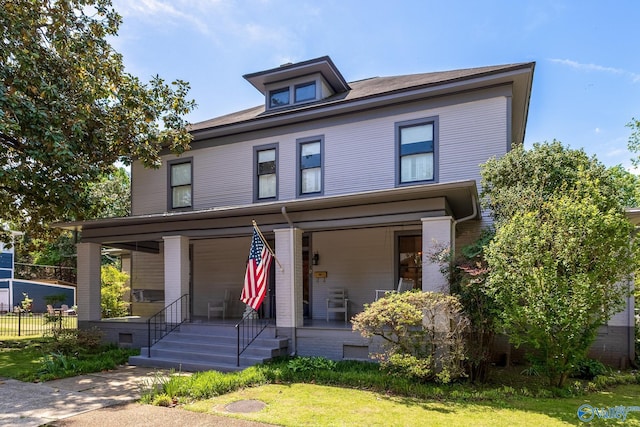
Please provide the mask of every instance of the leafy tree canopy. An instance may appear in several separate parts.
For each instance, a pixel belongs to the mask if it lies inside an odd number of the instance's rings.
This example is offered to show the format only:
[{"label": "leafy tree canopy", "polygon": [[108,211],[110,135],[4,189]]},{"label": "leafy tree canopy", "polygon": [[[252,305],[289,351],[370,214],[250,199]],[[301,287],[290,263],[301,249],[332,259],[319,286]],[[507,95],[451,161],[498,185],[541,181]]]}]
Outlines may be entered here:
[{"label": "leafy tree canopy", "polygon": [[[640,152],[640,120],[633,118],[627,125],[632,131],[628,143],[628,147],[631,152],[636,153]],[[640,166],[640,157],[636,157],[631,159],[633,164],[637,167]]]},{"label": "leafy tree canopy", "polygon": [[629,290],[625,283],[638,264],[638,244],[630,239],[634,230],[624,213],[625,198],[618,188],[620,169],[608,170],[594,158],[588,158],[582,150],[570,150],[555,141],[548,144],[538,144],[528,151],[519,148],[499,159],[488,162],[483,168],[484,196],[490,206],[496,209],[496,234],[486,250],[485,257],[489,266],[488,289],[498,304],[501,321],[515,345],[526,343],[537,350],[532,356],[536,364],[549,378],[553,385],[562,386],[569,373],[585,358],[599,327],[613,315],[623,309]]},{"label": "leafy tree canopy", "polygon": [[178,154],[189,148],[190,137],[183,117],[195,107],[194,101],[185,99],[190,85],[180,80],[168,84],[158,76],[145,83],[125,71],[122,58],[108,43],[107,37],[116,37],[121,18],[112,7],[110,0],[0,0],[0,218],[9,223],[27,219],[32,226],[60,220],[79,220],[91,217],[88,187],[98,184],[102,176],[114,173],[113,163],[120,161],[126,164],[137,158],[148,167],[159,167],[161,150],[166,148]]},{"label": "leafy tree canopy", "polygon": [[[597,183],[599,190],[605,196],[597,201],[602,204],[599,209],[619,208],[637,201],[638,180],[631,174],[618,167],[608,169],[594,157],[589,157],[583,150],[567,149],[558,140],[550,143],[536,143],[531,150],[526,150],[521,146],[516,147],[504,157],[489,159],[481,168],[483,184],[482,196],[484,205],[491,210],[495,220],[499,221],[511,218],[516,212],[534,210],[544,202],[555,196],[560,191],[573,191],[580,182],[585,180]],[[624,184],[627,179],[628,185]]]}]

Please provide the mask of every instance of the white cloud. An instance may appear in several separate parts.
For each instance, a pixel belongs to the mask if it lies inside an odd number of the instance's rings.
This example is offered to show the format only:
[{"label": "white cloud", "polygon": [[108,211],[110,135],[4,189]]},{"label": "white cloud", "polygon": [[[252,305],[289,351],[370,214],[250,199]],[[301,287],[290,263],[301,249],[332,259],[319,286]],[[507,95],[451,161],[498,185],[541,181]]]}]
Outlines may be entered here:
[{"label": "white cloud", "polygon": [[580,63],[574,60],[566,59],[555,59],[553,58],[548,61],[568,66],[580,70],[602,72],[610,73],[611,74],[624,75],[632,79],[633,83],[640,82],[640,74],[629,71],[622,69],[589,63],[590,64]]},{"label": "white cloud", "polygon": [[[230,2],[222,0],[114,0],[114,7],[124,16],[125,22],[140,20],[158,27],[169,26],[179,29],[190,28],[195,30],[220,45],[224,45],[223,40],[234,40],[235,46],[257,46],[268,47],[286,52],[299,45],[299,40],[291,29],[289,20],[300,21],[285,15],[280,17],[269,0],[256,0],[246,3]],[[312,10],[304,13],[318,13]]]},{"label": "white cloud", "polygon": [[187,25],[195,27],[198,31],[204,34],[210,34],[210,30],[208,22],[212,22],[207,17],[214,8],[218,5],[218,1],[188,1],[181,0],[173,2],[169,2],[161,0],[143,0],[131,1],[115,0],[114,5],[117,11],[122,14],[125,18],[132,17],[149,20],[160,26],[165,25]]},{"label": "white cloud", "polygon": [[601,133],[601,129],[597,127],[596,127],[594,131],[596,134],[600,134]]}]

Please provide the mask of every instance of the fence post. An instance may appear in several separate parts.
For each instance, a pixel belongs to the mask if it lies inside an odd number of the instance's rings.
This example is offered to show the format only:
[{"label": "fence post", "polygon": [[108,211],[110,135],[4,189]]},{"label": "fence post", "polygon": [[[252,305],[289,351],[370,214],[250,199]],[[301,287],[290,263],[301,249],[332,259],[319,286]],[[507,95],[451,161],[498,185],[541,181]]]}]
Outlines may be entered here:
[{"label": "fence post", "polygon": [[18,336],[21,336],[21,311],[19,308],[18,313]]}]

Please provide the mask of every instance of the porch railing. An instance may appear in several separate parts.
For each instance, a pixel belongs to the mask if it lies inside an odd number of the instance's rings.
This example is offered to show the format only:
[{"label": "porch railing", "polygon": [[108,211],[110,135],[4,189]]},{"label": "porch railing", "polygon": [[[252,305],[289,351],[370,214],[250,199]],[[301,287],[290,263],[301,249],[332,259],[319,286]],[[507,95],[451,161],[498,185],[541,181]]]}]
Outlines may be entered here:
[{"label": "porch railing", "polygon": [[189,294],[185,294],[148,319],[148,357],[150,357],[152,345],[159,341],[186,321],[190,320],[189,303]]},{"label": "porch railing", "polygon": [[235,325],[237,333],[237,366],[240,366],[240,356],[270,323],[270,319],[260,319],[257,312],[252,309],[250,312],[245,313],[243,317],[239,323]]}]

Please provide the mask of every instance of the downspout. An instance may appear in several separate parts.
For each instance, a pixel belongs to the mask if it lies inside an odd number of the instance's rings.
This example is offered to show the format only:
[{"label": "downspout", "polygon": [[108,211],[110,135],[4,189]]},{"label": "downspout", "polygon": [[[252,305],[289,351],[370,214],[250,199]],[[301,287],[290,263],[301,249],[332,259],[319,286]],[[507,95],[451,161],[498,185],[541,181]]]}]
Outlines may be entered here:
[{"label": "downspout", "polygon": [[[477,206],[477,202],[475,194],[471,194],[472,202],[472,214],[468,216],[453,221],[453,231],[452,242],[453,249],[451,252],[451,256],[455,256],[455,246],[456,232],[456,228],[457,224],[470,220],[475,218],[478,212]],[[453,262],[453,259],[450,261]]]},{"label": "downspout", "polygon": [[282,206],[281,211],[281,212],[285,218],[291,228],[294,228],[294,226],[290,218],[289,217],[285,206]]},{"label": "downspout", "polygon": [[[293,353],[290,354],[294,356],[297,355],[297,327],[294,326],[293,328],[291,340],[292,340],[292,347]],[[281,211],[282,214],[286,220],[292,230],[294,227],[294,225],[287,213],[286,208],[285,206],[282,206]],[[293,241],[291,241],[289,246],[293,247]],[[292,289],[293,293],[294,289]]]},{"label": "downspout", "polygon": [[472,214],[454,221],[453,223],[454,229],[457,224],[463,222],[470,220],[476,217],[477,213],[478,213],[476,197],[475,194],[472,194]]}]

